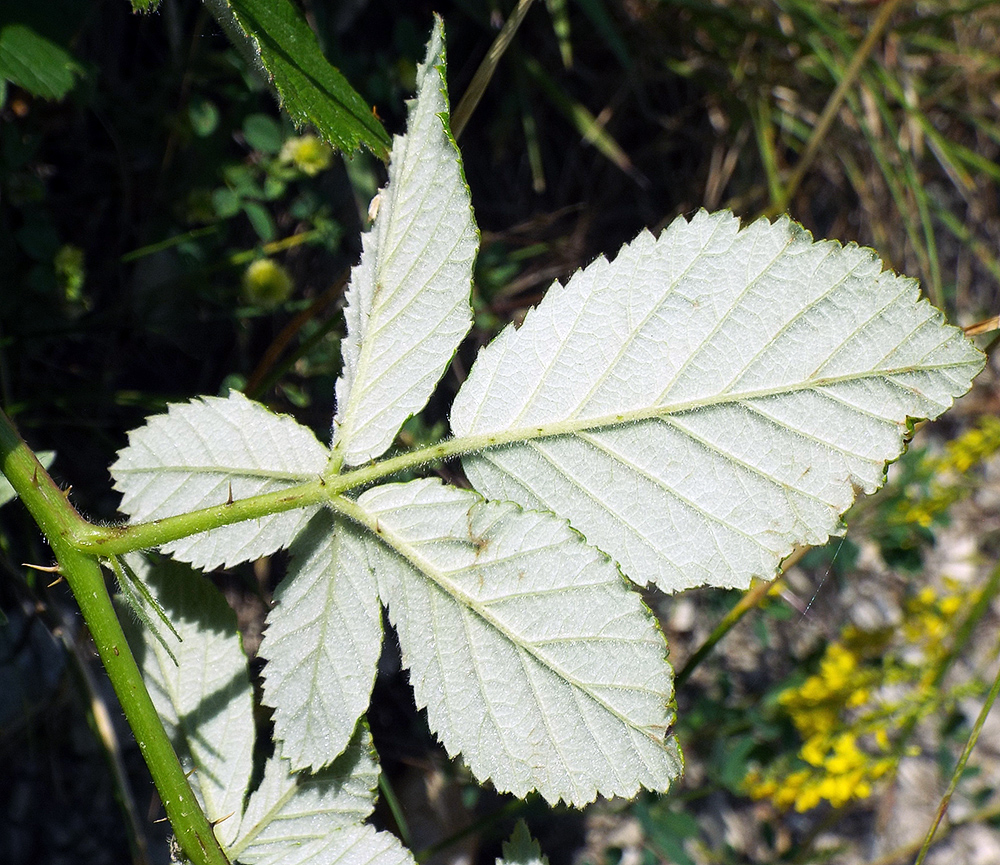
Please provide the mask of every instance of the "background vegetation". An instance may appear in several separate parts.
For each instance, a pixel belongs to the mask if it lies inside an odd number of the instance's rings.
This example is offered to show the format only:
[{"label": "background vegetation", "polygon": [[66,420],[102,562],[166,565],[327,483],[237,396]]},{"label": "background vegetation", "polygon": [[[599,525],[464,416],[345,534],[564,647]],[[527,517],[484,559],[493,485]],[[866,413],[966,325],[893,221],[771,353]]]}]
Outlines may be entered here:
[{"label": "background vegetation", "polygon": [[[1000,271],[1000,3],[951,0],[869,3],[797,0],[551,0],[532,9],[459,140],[484,242],[477,270],[475,330],[444,381],[445,394],[405,430],[404,447],[444,428],[446,407],[480,345],[539,298],[550,281],[697,207],[729,207],[745,218],[787,210],[816,234],[873,246],[892,267],[920,278],[926,294],[964,326],[996,314]],[[0,109],[0,400],[33,447],[57,452],[54,471],[91,518],[117,518],[106,469],[128,430],[170,401],[237,387],[327,434],[339,353],[341,292],[384,167],[364,152],[346,160],[289,120],[197,1],[165,0],[155,16],[134,16],[125,0],[47,0],[0,12],[0,73],[11,75],[4,34],[25,23],[68,52],[52,81],[4,84]],[[856,506],[848,538],[791,563],[782,582],[744,598],[714,590],[648,600],[662,616],[676,667],[688,776],[669,797],[599,804],[582,814],[499,798],[447,762],[414,709],[397,657],[385,656],[370,718],[388,778],[378,818],[431,860],[492,862],[517,815],[524,815],[553,862],[904,862],[926,828],[994,674],[1000,511],[995,453],[1000,447],[995,378],[990,368],[945,423],[919,430],[883,493]],[[142,766],[62,587],[21,565],[50,559],[28,514],[11,504],[0,512],[0,757],[5,768],[0,810],[0,859],[11,863],[165,861],[164,828]],[[397,133],[434,9],[446,18],[453,103],[460,99],[512,2],[311,2],[303,5],[330,59]],[[988,737],[965,774],[937,855],[950,862],[1000,859],[997,734]],[[213,576],[237,610],[252,654],[280,560]],[[697,654],[716,624],[735,609],[713,653]]]}]

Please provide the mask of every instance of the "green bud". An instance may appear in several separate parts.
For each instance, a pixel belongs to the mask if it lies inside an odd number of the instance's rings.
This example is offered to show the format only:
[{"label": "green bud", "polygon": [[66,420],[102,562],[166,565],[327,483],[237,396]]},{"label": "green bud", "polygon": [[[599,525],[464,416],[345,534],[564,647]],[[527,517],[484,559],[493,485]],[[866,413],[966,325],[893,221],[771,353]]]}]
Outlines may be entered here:
[{"label": "green bud", "polygon": [[243,275],[243,296],[248,302],[266,307],[274,307],[284,302],[291,295],[294,285],[292,278],[284,267],[270,259],[266,258],[256,260],[249,265]]}]

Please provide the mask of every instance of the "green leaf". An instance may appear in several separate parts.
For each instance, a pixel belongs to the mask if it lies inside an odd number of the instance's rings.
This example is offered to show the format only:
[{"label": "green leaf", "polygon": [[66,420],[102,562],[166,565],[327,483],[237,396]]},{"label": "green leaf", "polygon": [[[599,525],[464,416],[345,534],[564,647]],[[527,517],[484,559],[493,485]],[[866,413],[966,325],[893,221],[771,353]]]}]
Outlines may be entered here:
[{"label": "green leaf", "polygon": [[734,215],[700,213],[689,222],[678,218],[658,239],[644,232],[611,262],[601,259],[550,291],[519,329],[508,328],[481,353],[454,403],[451,420],[456,436],[523,430],[525,442],[463,459],[472,484],[486,496],[557,513],[613,557],[633,580],[673,591],[700,585],[746,587],[753,575],[769,578],[795,544],[819,544],[841,529],[839,519],[860,489],[870,493],[884,482],[885,463],[902,453],[907,417],[936,417],[967,391],[985,357],[927,301],[919,301],[916,282],[885,271],[872,250],[819,241],[789,220],[759,221],[741,230]]},{"label": "green leaf", "polygon": [[549,859],[541,853],[540,846],[536,840],[532,838],[525,822],[522,818],[517,822],[509,840],[502,843],[503,859],[496,859],[496,865],[549,865]]},{"label": "green leaf", "polygon": [[663,791],[682,770],[679,749],[670,733],[672,681],[665,641],[651,613],[623,580],[612,562],[552,514],[524,511],[509,502],[483,502],[476,493],[445,486],[434,478],[374,487],[361,495],[351,516],[376,533],[367,540],[381,595],[398,634],[418,706],[427,708],[429,723],[452,755],[460,752],[479,780],[491,779],[498,790],[521,796],[535,789],[549,800],[583,806],[598,794],[632,796],[642,787]]},{"label": "green leaf", "polygon": [[261,654],[268,662],[265,668],[264,702],[274,707],[275,736],[281,743],[281,754],[296,768],[325,766],[344,750],[369,702],[382,644],[381,609],[366,550],[355,529],[321,511],[291,546],[289,572],[278,588],[261,647]]},{"label": "green leaf", "polygon": [[41,98],[60,100],[73,88],[76,77],[82,74],[82,69],[69,52],[31,27],[21,23],[10,23],[0,28],[0,77],[8,80]]},{"label": "green leaf", "polygon": [[283,135],[279,124],[270,116],[258,113],[250,115],[243,120],[242,131],[248,145],[261,152],[273,155],[279,152],[283,143]]},{"label": "green leaf", "polygon": [[235,837],[252,768],[254,733],[252,690],[234,614],[222,596],[205,577],[182,564],[164,559],[153,566],[140,554],[130,554],[126,561],[173,623],[177,634],[161,629],[158,636],[143,628],[138,640],[143,646],[140,664],[150,695],[178,754],[209,820],[216,823],[216,834],[224,845]]},{"label": "green leaf", "polygon": [[417,98],[409,104],[407,134],[394,140],[387,187],[380,194],[374,229],[362,236],[362,260],[352,273],[346,316],[349,335],[343,340],[344,371],[337,385],[337,412],[334,424],[334,455],[350,465],[359,465],[382,454],[390,446],[402,422],[423,408],[473,320],[469,297],[478,237],[458,150],[448,128],[448,103],[444,72],[444,24],[437,18],[424,62],[417,70]]},{"label": "green leaf", "polygon": [[248,219],[261,241],[267,243],[272,241],[276,234],[276,229],[272,218],[267,208],[257,201],[242,201],[242,208]]},{"label": "green leaf", "polygon": [[197,137],[204,138],[210,136],[218,127],[220,116],[219,108],[215,102],[202,96],[193,96],[188,105],[187,111],[192,130]]},{"label": "green leaf", "polygon": [[216,188],[212,193],[212,203],[216,213],[219,218],[226,219],[238,213],[242,203],[239,195],[234,191],[225,187]]},{"label": "green leaf", "polygon": [[[135,522],[150,521],[262,493],[284,489],[316,478],[324,470],[329,453],[310,431],[287,416],[274,414],[234,390],[228,398],[206,397],[183,404],[170,404],[167,414],[149,418],[146,425],[129,433],[129,446],[123,449],[110,469],[117,490],[123,493],[121,508]],[[204,569],[253,560],[287,546],[317,510],[312,507],[213,529],[163,546],[163,551]]]},{"label": "green leaf", "polygon": [[311,123],[326,140],[347,154],[364,145],[382,159],[389,149],[389,137],[372,110],[335,67],[326,60],[313,32],[298,9],[288,0],[206,0],[206,5],[236,44],[250,50],[275,86],[282,105],[297,124]]}]

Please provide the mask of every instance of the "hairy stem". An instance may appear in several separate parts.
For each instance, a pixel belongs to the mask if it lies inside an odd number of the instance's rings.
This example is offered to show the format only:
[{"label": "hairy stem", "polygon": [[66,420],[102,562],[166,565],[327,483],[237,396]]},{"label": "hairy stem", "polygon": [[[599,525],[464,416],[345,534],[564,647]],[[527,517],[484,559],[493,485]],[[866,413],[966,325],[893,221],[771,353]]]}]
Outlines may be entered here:
[{"label": "hairy stem", "polygon": [[[846,380],[857,381],[861,376],[853,374],[810,379],[800,385],[759,388],[736,393],[729,392],[670,405],[657,405],[597,417],[573,418],[499,431],[461,436],[340,473],[343,455],[334,450],[330,464],[322,475],[278,491],[226,502],[184,514],[126,526],[100,526],[87,522],[70,507],[64,528],[67,539],[76,550],[103,557],[154,547],[225,525],[328,502],[333,498],[432,462],[524,442],[601,430],[660,417],[667,417],[714,405],[733,404],[796,390],[809,390]],[[874,379],[912,371],[912,367],[874,370],[870,375]],[[925,370],[934,368],[924,364]]]},{"label": "hairy stem", "polygon": [[75,518],[67,523],[65,530],[69,543],[78,550],[103,557],[159,546],[194,534],[234,523],[327,502],[335,496],[360,488],[395,474],[414,469],[431,462],[535,437],[542,437],[545,429],[521,430],[503,434],[476,435],[453,439],[339,474],[336,462],[322,477],[278,491],[245,498],[145,523],[121,526],[101,526],[88,522],[74,512]]},{"label": "hairy stem", "polygon": [[145,687],[141,674],[118,621],[97,558],[75,548],[69,539],[81,525],[88,525],[72,506],[21,438],[5,414],[0,410],[0,467],[44,533],[56,557],[60,571],[73,592],[109,677],[150,771],[177,838],[188,857],[198,865],[228,865],[228,860],[190,787],[185,774]]}]

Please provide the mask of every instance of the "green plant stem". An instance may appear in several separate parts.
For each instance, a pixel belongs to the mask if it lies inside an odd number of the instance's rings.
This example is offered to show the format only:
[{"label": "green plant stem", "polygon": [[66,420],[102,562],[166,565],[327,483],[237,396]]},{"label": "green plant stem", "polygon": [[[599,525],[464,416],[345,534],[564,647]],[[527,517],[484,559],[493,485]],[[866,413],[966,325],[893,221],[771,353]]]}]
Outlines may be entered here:
[{"label": "green plant stem", "polygon": [[[76,550],[103,557],[151,548],[201,532],[249,519],[257,519],[282,512],[329,502],[334,497],[433,462],[525,442],[568,435],[687,412],[693,409],[766,397],[799,389],[811,389],[859,377],[854,374],[813,379],[795,388],[786,385],[696,399],[667,406],[655,406],[602,416],[570,419],[534,426],[461,436],[339,474],[344,455],[335,449],[325,472],[314,479],[291,485],[286,489],[219,504],[180,515],[128,526],[98,526],[86,521],[70,507],[64,534]],[[909,370],[889,368],[873,372],[872,376],[882,377]]]},{"label": "green plant stem", "polygon": [[1000,669],[996,676],[953,774],[947,790],[941,800],[933,822],[929,828],[920,851],[913,865],[922,865],[926,857],[939,825],[945,814],[950,803],[951,798],[963,773],[968,760],[974,748],[986,719],[1000,691]]},{"label": "green plant stem", "polygon": [[162,240],[125,253],[120,258],[120,263],[128,263],[203,236],[216,233],[220,230],[218,225],[210,225],[167,238]]},{"label": "green plant stem", "polygon": [[781,563],[782,572],[771,581],[760,581],[753,586],[723,618],[700,647],[690,656],[682,669],[676,674],[674,682],[675,690],[679,689],[696,668],[735,625],[751,610],[757,607],[773,589],[784,581],[784,572],[796,564],[809,549],[804,547],[796,550]]},{"label": "green plant stem", "polygon": [[379,772],[378,785],[380,793],[390,812],[395,822],[399,837],[408,849],[412,849],[413,845],[412,836],[401,804],[384,772]]},{"label": "green plant stem", "polygon": [[[374,483],[392,475],[417,468],[425,464],[487,449],[557,435],[608,423],[607,417],[583,421],[573,421],[541,427],[519,428],[502,432],[463,436],[393,457],[338,475],[339,462],[315,479],[277,491],[228,502],[176,516],[125,526],[99,526],[85,520],[74,511],[65,528],[68,540],[78,550],[103,557],[154,547],[201,532],[249,519],[255,519],[290,510],[325,503],[344,493]],[[619,416],[616,422],[624,422],[626,418]]]},{"label": "green plant stem", "polygon": [[79,518],[68,541],[78,550],[104,558],[137,550],[150,549],[195,534],[241,521],[259,518],[324,502],[329,496],[322,479],[284,489],[145,523],[123,526],[99,526]]},{"label": "green plant stem", "polygon": [[484,59],[478,68],[453,114],[451,123],[452,133],[457,142],[467,123],[479,102],[501,59],[534,0],[519,0],[518,4],[507,20],[488,51]]},{"label": "green plant stem", "polygon": [[117,618],[97,559],[75,548],[69,538],[80,523],[86,524],[23,441],[5,414],[0,410],[0,467],[44,533],[56,557],[59,571],[71,588],[154,781],[179,843],[191,861],[200,865],[228,865],[228,861],[195,797],[146,689],[142,677]]},{"label": "green plant stem", "polygon": [[854,84],[864,64],[888,27],[891,17],[903,0],[887,0],[881,7],[877,16],[863,41],[854,54],[843,76],[828,100],[803,153],[785,186],[782,194],[765,211],[765,215],[772,216],[785,211],[817,154],[849,90]]},{"label": "green plant stem", "polygon": [[[689,658],[682,669],[676,674],[674,682],[675,690],[679,689],[696,668],[708,655],[727,633],[739,622],[747,612],[754,608],[763,600],[774,585],[774,581],[760,581],[749,590],[723,618],[700,647]],[[781,580],[780,576],[775,580]]]},{"label": "green plant stem", "polygon": [[272,256],[282,252],[310,242],[322,238],[325,233],[323,229],[311,229],[264,244],[258,249],[244,250],[230,255],[223,265],[229,267],[241,266],[250,262],[261,256]]}]

